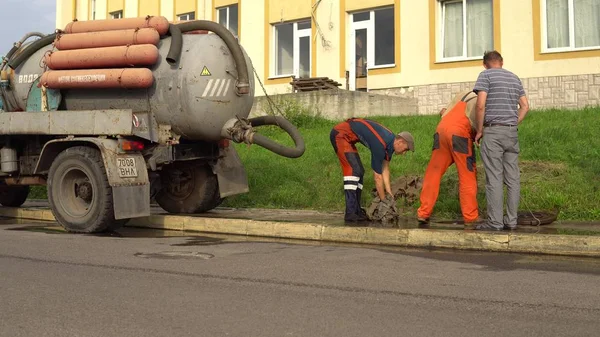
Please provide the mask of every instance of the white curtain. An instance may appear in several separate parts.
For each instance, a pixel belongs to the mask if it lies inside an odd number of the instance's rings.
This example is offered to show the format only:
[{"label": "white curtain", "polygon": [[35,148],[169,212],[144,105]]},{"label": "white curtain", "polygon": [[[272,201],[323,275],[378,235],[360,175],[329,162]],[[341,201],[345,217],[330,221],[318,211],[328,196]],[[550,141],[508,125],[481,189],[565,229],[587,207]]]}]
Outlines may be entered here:
[{"label": "white curtain", "polygon": [[275,75],[286,75],[293,74],[294,69],[293,58],[293,24],[287,24],[277,25],[275,30],[276,34],[275,44],[276,60]]},{"label": "white curtain", "polygon": [[300,67],[298,76],[301,78],[307,78],[311,76],[310,69],[311,71],[310,65],[311,60],[310,49],[310,37],[306,36],[299,38],[299,67]]},{"label": "white curtain", "polygon": [[443,12],[444,32],[443,41],[444,45],[443,50],[443,55],[445,58],[452,57],[458,57],[463,56],[463,15],[462,2],[442,2]]},{"label": "white curtain", "polygon": [[467,0],[467,57],[473,57],[482,56],[485,51],[489,51],[493,49],[493,9],[492,0]]},{"label": "white curtain", "polygon": [[600,0],[574,0],[574,15],[575,37],[575,48],[588,47],[595,47],[600,46]]},{"label": "white curtain", "polygon": [[567,47],[570,45],[569,38],[569,19],[568,0],[546,0],[547,35],[547,48],[556,48]]}]

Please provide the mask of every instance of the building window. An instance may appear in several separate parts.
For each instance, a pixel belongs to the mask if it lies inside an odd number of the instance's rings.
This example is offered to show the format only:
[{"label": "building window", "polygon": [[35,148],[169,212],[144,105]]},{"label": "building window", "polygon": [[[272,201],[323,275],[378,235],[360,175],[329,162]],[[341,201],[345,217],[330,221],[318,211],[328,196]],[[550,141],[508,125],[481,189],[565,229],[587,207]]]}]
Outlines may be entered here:
[{"label": "building window", "polygon": [[122,10],[120,11],[111,12],[110,15],[111,19],[119,19],[123,18],[123,12]]},{"label": "building window", "polygon": [[596,49],[600,48],[600,1],[596,0],[542,0],[542,16],[545,20],[542,31],[544,32],[544,51],[566,51],[592,49]]},{"label": "building window", "polygon": [[493,4],[492,0],[450,0],[446,1],[439,1],[439,11],[441,19],[441,23],[440,27],[441,31],[438,47],[438,60],[445,61],[449,61],[475,59],[481,58],[486,51],[494,49],[493,26]]},{"label": "building window", "polygon": [[272,74],[277,77],[294,76],[302,78],[306,77],[310,77],[311,71],[311,21],[298,22],[278,24],[273,26],[273,46],[274,62],[272,68]]},{"label": "building window", "polygon": [[238,36],[238,4],[234,4],[229,6],[223,7],[217,9],[217,13],[218,23],[224,25],[230,32],[236,36]]},{"label": "building window", "polygon": [[182,21],[195,20],[195,12],[188,12],[190,13],[179,14],[177,15],[178,21]]},{"label": "building window", "polygon": [[350,43],[350,48],[355,49],[350,53],[355,56],[356,61],[357,77],[362,73],[366,76],[367,69],[386,67],[393,67],[395,62],[395,14],[394,7],[391,7],[364,12],[350,13],[352,25],[351,31],[354,43]]}]

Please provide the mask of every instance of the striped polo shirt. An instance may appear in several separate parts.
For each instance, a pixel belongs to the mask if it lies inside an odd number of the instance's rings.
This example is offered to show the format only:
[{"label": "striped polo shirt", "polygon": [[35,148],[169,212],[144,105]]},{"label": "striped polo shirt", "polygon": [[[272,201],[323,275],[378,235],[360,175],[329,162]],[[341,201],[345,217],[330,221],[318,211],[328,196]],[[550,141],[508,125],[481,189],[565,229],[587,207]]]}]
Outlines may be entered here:
[{"label": "striped polo shirt", "polygon": [[484,123],[517,125],[518,119],[518,102],[521,97],[526,95],[520,79],[514,73],[502,68],[490,68],[481,72],[475,84],[474,89],[475,92],[482,91],[487,92],[487,97],[485,111]]}]

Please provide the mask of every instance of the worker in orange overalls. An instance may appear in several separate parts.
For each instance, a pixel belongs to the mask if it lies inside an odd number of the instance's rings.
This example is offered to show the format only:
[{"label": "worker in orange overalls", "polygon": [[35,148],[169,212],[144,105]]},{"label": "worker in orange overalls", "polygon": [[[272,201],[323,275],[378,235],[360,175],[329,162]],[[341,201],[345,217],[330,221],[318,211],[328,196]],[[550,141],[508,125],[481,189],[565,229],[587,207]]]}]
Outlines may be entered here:
[{"label": "worker in orange overalls", "polygon": [[441,120],[436,129],[431,159],[426,170],[420,198],[421,205],[417,212],[419,224],[428,224],[439,193],[440,182],[448,167],[456,163],[459,179],[459,194],[461,209],[465,224],[473,223],[478,220],[477,185],[475,151],[474,147],[475,125],[475,107],[478,96],[471,90],[458,93],[448,106],[440,111]]},{"label": "worker in orange overalls", "polygon": [[360,143],[367,147],[371,153],[371,167],[373,171],[376,190],[379,198],[378,212],[382,217],[386,214],[393,211],[395,202],[390,183],[390,170],[389,165],[393,155],[402,155],[409,151],[414,151],[414,140],[411,134],[405,131],[395,134],[383,125],[372,120],[360,118],[351,118],[334,126],[330,133],[330,140],[342,168],[346,206],[344,219],[349,224],[361,222],[370,220],[365,211],[360,205],[365,170],[355,144]]}]

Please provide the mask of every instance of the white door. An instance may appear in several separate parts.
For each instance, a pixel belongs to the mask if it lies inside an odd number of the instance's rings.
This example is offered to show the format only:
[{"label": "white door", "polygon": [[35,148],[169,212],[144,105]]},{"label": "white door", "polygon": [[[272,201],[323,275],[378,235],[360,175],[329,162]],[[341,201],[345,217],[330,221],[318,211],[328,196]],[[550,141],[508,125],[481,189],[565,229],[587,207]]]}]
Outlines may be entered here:
[{"label": "white door", "polygon": [[357,77],[362,78],[367,76],[367,72],[368,66],[371,62],[368,51],[368,43],[372,38],[371,20],[365,21],[353,22],[350,31],[348,43],[349,77],[349,90],[356,90]]},{"label": "white door", "polygon": [[300,78],[306,78],[311,76],[311,52],[312,47],[310,42],[311,36],[311,29],[296,29],[294,32],[294,53],[293,57],[294,61],[294,74]]}]

